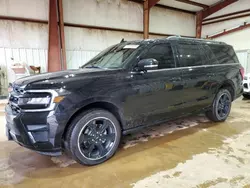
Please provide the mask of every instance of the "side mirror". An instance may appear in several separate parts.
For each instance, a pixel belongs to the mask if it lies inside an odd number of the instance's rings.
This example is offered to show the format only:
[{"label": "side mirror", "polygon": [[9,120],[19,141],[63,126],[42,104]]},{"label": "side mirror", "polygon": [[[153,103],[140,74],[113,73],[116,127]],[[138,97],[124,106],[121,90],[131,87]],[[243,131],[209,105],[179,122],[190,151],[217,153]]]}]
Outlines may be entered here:
[{"label": "side mirror", "polygon": [[150,58],[148,59],[143,59],[138,62],[138,71],[142,71],[153,70],[158,69],[158,61],[156,59]]}]

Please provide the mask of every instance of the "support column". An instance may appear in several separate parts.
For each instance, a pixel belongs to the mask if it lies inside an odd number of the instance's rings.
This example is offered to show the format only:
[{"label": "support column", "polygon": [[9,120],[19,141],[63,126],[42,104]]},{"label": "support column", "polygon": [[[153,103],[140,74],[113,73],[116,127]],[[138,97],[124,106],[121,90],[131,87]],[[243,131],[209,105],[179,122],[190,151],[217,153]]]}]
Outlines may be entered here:
[{"label": "support column", "polygon": [[196,38],[201,38],[202,28],[202,19],[203,21],[202,16],[202,11],[201,11],[197,13],[196,16]]},{"label": "support column", "polygon": [[149,4],[148,0],[145,0],[143,3],[143,37],[144,39],[148,39],[149,37]]},{"label": "support column", "polygon": [[62,58],[62,69],[65,70],[67,69],[66,55],[65,42],[64,26],[64,21],[63,17],[64,19],[63,12],[63,4],[62,0],[58,0],[59,15],[59,19],[60,35],[61,46]]},{"label": "support column", "polygon": [[55,0],[50,0],[49,3],[49,21],[48,25],[49,29],[49,33],[48,52],[48,72],[52,72],[59,71],[61,70],[60,51],[60,44],[59,29],[57,21],[58,21],[57,16],[57,1]]}]

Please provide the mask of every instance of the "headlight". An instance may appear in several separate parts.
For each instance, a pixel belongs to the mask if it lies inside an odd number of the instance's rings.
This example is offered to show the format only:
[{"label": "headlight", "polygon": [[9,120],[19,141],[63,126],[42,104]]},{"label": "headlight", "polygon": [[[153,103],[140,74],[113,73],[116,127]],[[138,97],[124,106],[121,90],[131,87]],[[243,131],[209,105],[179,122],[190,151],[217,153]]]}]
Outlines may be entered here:
[{"label": "headlight", "polygon": [[23,109],[42,109],[46,108],[50,105],[52,96],[50,93],[25,93],[23,96],[18,99],[18,106]]},{"label": "headlight", "polygon": [[44,97],[42,98],[20,98],[18,101],[18,105],[31,104],[37,104],[48,105],[50,102],[50,97]]},{"label": "headlight", "polygon": [[70,94],[70,92],[64,89],[59,89],[57,90],[32,90],[34,91],[30,90],[27,91],[22,95],[23,96],[18,98],[18,105],[21,109],[28,110],[34,110],[32,109],[41,110],[53,110],[56,104],[61,102],[65,97],[66,95]]}]

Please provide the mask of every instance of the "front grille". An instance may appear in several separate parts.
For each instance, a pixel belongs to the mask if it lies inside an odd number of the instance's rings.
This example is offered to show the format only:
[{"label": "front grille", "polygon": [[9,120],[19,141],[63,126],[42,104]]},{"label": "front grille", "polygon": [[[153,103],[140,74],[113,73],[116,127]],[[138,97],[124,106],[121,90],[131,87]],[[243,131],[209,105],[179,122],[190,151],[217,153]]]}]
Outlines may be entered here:
[{"label": "front grille", "polygon": [[[13,86],[11,89],[12,90],[9,95],[9,99],[8,104],[11,108],[13,112],[18,113],[25,111],[33,111],[31,112],[38,111],[49,111],[55,108],[55,104],[50,101],[55,97],[52,96],[57,96],[57,95],[56,91],[50,90],[35,90],[29,91],[31,90],[26,90],[22,87],[21,87],[14,85]],[[46,102],[49,104],[32,104],[28,103],[26,104],[27,100],[24,105],[22,100],[21,102],[22,97],[23,98],[41,98],[45,98],[49,97],[49,101]]]},{"label": "front grille", "polygon": [[25,92],[23,88],[18,85],[12,85],[12,92],[10,94],[8,103],[12,110],[13,114],[21,113],[20,112],[21,110],[19,106],[18,105],[18,100],[20,96],[24,94],[24,92]]},{"label": "front grille", "polygon": [[9,103],[10,106],[14,115],[18,114],[18,112],[19,114],[21,110],[17,105],[13,105],[13,103]]},{"label": "front grille", "polygon": [[18,97],[16,97],[11,94],[9,98],[9,100],[8,104],[11,108],[14,115],[15,114],[20,113],[21,110],[18,106]]},{"label": "front grille", "polygon": [[14,96],[11,94],[9,98],[9,102],[13,103],[18,104],[18,97]]},{"label": "front grille", "polygon": [[248,85],[249,84],[245,83],[243,84],[244,88],[248,89]]}]

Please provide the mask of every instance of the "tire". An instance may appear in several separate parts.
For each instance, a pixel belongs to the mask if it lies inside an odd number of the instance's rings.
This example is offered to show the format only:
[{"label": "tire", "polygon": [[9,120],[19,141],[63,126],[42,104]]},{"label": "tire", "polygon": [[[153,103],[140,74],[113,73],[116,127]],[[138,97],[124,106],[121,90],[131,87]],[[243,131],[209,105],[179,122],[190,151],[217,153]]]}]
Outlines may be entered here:
[{"label": "tire", "polygon": [[243,97],[247,99],[250,99],[250,95],[247,94],[243,94]]},{"label": "tire", "polygon": [[[218,122],[222,122],[226,120],[229,114],[231,109],[232,97],[230,91],[226,89],[221,89],[216,95],[216,96],[214,99],[211,109],[208,111],[206,113],[207,118],[211,120],[211,121]],[[225,103],[222,102],[225,101]]]},{"label": "tire", "polygon": [[76,117],[70,126],[66,134],[66,152],[70,154],[74,160],[81,164],[90,166],[99,164],[111,158],[115,153],[119,145],[121,137],[121,131],[120,124],[116,118],[113,114],[105,110],[99,109],[93,109],[85,112]]}]

